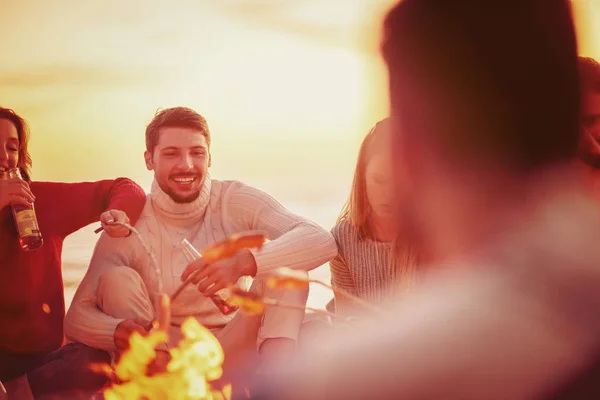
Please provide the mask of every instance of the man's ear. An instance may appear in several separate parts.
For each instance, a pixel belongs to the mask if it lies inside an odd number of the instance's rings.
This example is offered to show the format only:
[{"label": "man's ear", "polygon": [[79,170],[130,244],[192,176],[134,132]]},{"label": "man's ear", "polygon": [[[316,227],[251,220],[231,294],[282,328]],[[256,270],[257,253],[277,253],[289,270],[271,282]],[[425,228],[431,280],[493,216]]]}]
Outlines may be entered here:
[{"label": "man's ear", "polygon": [[149,151],[145,151],[144,153],[144,157],[147,169],[150,171],[154,169],[154,165],[152,155]]},{"label": "man's ear", "polygon": [[209,154],[208,167],[211,167],[212,161],[212,157],[210,152]]}]

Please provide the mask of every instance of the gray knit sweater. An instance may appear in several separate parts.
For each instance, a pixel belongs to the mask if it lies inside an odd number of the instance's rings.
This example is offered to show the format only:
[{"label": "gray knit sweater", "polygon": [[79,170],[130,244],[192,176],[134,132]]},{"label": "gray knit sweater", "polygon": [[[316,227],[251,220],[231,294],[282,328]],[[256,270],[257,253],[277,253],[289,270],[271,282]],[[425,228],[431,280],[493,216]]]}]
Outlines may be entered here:
[{"label": "gray knit sweater", "polygon": [[[330,261],[330,265],[332,281],[332,286],[337,289],[342,289],[371,303],[381,303],[387,300],[390,294],[395,292],[395,288],[400,281],[401,275],[398,268],[394,267],[391,261],[393,250],[392,244],[388,242],[379,242],[363,236],[358,228],[354,227],[349,221],[343,220],[334,227],[331,231],[337,243],[338,249],[338,255]],[[336,294],[335,301],[336,313],[346,313],[354,307],[352,300]]]}]

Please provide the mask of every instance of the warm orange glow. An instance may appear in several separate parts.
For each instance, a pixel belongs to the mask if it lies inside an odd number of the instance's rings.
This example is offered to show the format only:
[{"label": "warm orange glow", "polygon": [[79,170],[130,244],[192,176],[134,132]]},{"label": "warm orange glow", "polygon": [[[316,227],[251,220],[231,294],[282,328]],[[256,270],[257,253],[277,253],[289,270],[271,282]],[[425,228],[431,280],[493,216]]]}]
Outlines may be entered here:
[{"label": "warm orange glow", "polygon": [[202,251],[202,255],[206,260],[207,263],[209,263],[228,258],[232,256],[240,250],[254,248],[260,249],[266,240],[265,234],[261,232],[247,232],[233,235],[222,241],[214,244]]},{"label": "warm orange glow", "polygon": [[228,300],[228,303],[233,306],[239,307],[240,310],[245,314],[251,316],[255,316],[263,314],[265,310],[266,306],[264,299],[256,293],[245,291],[234,286],[231,290],[231,294]]},{"label": "warm orange glow", "polygon": [[272,275],[267,278],[267,285],[269,288],[292,289],[299,289],[308,288],[310,280],[308,275],[303,271],[299,271],[293,270],[289,268],[279,268],[274,271]]},{"label": "warm orange glow", "polygon": [[[381,99],[381,77],[373,75],[377,59],[377,25],[372,14],[391,0],[350,0],[343,2],[304,0],[276,4],[259,2],[250,6],[228,2],[186,2],[175,7],[168,3],[152,1],[142,7],[138,1],[125,4],[112,0],[99,3],[64,0],[59,3],[25,0],[3,10],[0,28],[0,41],[5,56],[0,67],[0,88],[3,106],[13,107],[29,121],[32,128],[31,144],[35,178],[42,180],[88,180],[120,175],[130,176],[148,187],[152,177],[143,166],[144,127],[157,108],[178,105],[190,106],[206,116],[213,133],[213,175],[245,180],[289,176],[301,177],[319,173],[335,179],[351,165],[357,143],[372,124],[386,113],[385,98]],[[285,166],[285,170],[273,169],[273,165]],[[31,32],[36,32],[37,40],[31,41]]]},{"label": "warm orange glow", "polygon": [[[107,400],[132,399],[132,400],[185,399],[212,400],[217,399],[229,399],[231,395],[231,386],[227,387],[222,391],[213,390],[211,382],[221,378],[224,354],[219,342],[210,331],[203,327],[193,318],[188,318],[181,327],[184,336],[178,347],[170,350],[172,358],[167,367],[167,371],[153,376],[146,376],[146,369],[148,365],[156,355],[155,347],[167,340],[167,334],[162,330],[156,330],[144,337],[135,332],[130,339],[130,348],[124,352],[115,368],[114,373],[122,383],[116,384],[105,390],[104,395]],[[112,374],[109,365],[94,366],[94,370]]]},{"label": "warm orange glow", "polygon": [[51,311],[51,310],[48,304],[47,303],[43,303],[42,305],[42,309],[45,313],[49,314]]},{"label": "warm orange glow", "polygon": [[578,39],[579,53],[583,56],[591,57],[600,60],[600,3],[595,0],[572,0],[574,17],[575,19]]}]

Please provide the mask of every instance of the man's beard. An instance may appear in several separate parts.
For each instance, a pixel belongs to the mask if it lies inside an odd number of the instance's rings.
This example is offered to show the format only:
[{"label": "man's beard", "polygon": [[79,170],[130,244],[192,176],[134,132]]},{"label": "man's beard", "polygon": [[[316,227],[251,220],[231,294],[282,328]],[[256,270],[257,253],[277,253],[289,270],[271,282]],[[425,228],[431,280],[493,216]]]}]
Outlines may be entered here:
[{"label": "man's beard", "polygon": [[167,185],[163,186],[160,182],[158,184],[162,191],[170,197],[175,203],[180,204],[188,204],[196,201],[199,197],[204,186],[204,179],[198,191],[189,194],[185,196],[180,196],[176,193]]},{"label": "man's beard", "polygon": [[166,192],[169,196],[175,203],[182,204],[186,204],[191,203],[197,200],[200,195],[201,191],[202,190],[198,190],[198,191],[191,194],[189,196],[183,197],[178,196],[174,193],[169,190],[169,191]]}]

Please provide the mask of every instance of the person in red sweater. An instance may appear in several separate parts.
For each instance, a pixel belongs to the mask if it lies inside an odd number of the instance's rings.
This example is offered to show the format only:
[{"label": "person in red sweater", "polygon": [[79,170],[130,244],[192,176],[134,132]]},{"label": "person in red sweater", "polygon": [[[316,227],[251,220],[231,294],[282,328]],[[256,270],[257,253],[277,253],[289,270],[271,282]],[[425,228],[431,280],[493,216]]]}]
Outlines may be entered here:
[{"label": "person in red sweater", "polygon": [[[0,107],[0,175],[11,168],[19,168],[24,179],[0,179],[0,378],[7,390],[23,390],[34,398],[48,394],[72,397],[68,394],[74,384],[78,390],[95,391],[105,383],[105,378],[94,374],[85,365],[90,362],[109,362],[109,354],[74,344],[63,345],[63,320],[65,312],[64,292],[61,267],[61,257],[63,242],[66,236],[96,221],[100,221],[107,234],[114,237],[127,236],[130,231],[114,222],[135,223],[144,207],[146,196],[142,188],[132,181],[124,178],[81,183],[32,182],[30,177],[31,159],[27,149],[29,132],[25,121],[10,109]],[[10,206],[12,202],[33,203],[44,242],[40,249],[25,252],[19,247],[18,237]],[[25,398],[14,391],[12,398]],[[0,386],[0,399],[4,390]]]}]

